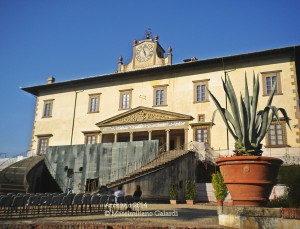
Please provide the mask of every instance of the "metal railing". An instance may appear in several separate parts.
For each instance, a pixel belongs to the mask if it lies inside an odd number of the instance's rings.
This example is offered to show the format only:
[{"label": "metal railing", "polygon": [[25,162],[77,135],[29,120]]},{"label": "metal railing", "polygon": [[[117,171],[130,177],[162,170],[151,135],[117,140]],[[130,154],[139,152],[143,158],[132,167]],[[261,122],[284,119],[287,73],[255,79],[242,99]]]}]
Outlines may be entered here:
[{"label": "metal railing", "polygon": [[26,159],[27,158],[30,153],[31,155],[31,151],[34,151],[32,150],[28,150],[26,151],[21,153],[13,156],[14,157],[7,158],[7,160],[5,160],[1,163],[0,164],[0,169],[4,164],[8,164],[9,165],[16,162],[19,156],[20,160]]},{"label": "metal railing", "polygon": [[[140,169],[144,169],[145,171],[159,166],[165,163],[173,160],[191,151],[195,152],[197,149],[193,142],[189,142],[189,143],[182,145],[179,147],[175,149],[168,151],[161,151],[158,153],[156,158],[151,161],[143,165],[142,161],[136,161],[128,164],[127,166],[114,171],[111,174],[110,179],[108,179],[108,176],[101,176],[99,177],[100,181],[100,183],[110,183],[118,180],[122,180],[122,178],[126,179],[126,176],[131,176],[135,174],[135,171],[139,171]],[[131,166],[135,168],[133,170],[127,168]],[[164,149],[163,145],[162,147],[161,145],[160,149]],[[125,174],[124,171],[128,171]],[[139,166],[135,166],[138,164]],[[107,182],[104,181],[109,181]]]}]

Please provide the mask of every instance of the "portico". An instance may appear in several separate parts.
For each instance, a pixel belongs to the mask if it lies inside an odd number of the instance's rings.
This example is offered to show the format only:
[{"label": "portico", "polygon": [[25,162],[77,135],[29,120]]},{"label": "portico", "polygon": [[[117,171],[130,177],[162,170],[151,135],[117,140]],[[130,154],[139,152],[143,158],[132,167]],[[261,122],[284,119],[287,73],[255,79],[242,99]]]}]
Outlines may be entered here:
[{"label": "portico", "polygon": [[188,141],[188,135],[189,121],[194,119],[192,116],[145,107],[138,107],[103,121],[96,124],[100,129],[99,139],[99,143],[112,142],[127,142],[147,140],[159,140],[159,146],[162,151],[167,151],[187,145]]}]

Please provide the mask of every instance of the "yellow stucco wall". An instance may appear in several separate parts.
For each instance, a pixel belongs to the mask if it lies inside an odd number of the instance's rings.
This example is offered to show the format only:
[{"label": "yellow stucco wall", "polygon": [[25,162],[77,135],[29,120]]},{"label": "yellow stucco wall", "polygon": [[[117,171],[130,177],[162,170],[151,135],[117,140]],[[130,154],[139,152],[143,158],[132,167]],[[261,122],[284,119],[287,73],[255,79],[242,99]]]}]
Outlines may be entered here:
[{"label": "yellow stucco wall", "polygon": [[[205,121],[210,121],[212,117],[213,112],[216,108],[212,100],[208,102],[198,103],[194,103],[193,97],[194,89],[193,81],[202,80],[208,80],[208,87],[224,107],[225,105],[225,99],[221,79],[224,74],[222,67],[198,67],[164,73],[163,75],[154,73],[137,75],[133,77],[121,78],[117,81],[103,82],[77,88],[77,101],[76,114],[74,126],[73,144],[84,144],[84,135],[81,131],[94,131],[100,129],[94,124],[124,112],[127,110],[119,110],[119,104],[120,94],[119,90],[132,89],[132,101],[131,108],[135,108],[141,106],[159,109],[193,116],[194,120],[189,123],[193,123],[197,122],[198,114],[205,114]],[[37,105],[33,131],[31,150],[37,149],[38,139],[36,135],[53,134],[49,141],[49,145],[69,145],[71,141],[71,130],[73,119],[75,96],[76,92],[72,89],[62,89],[49,93],[45,92],[37,97]],[[262,95],[263,86],[261,72],[281,70],[281,81],[282,95],[275,95],[273,104],[278,107],[284,107],[291,119],[291,126],[298,124],[298,118],[296,114],[295,106],[297,106],[296,96],[297,90],[292,76],[294,63],[287,57],[280,57],[270,60],[251,61],[251,63],[242,62],[229,65],[224,64],[228,70],[232,69],[235,70],[228,73],[238,96],[240,91],[244,91],[244,76],[246,71],[248,78],[248,82],[251,94],[253,71],[259,74],[260,82],[260,90],[259,109],[263,108],[267,101],[268,97]],[[226,130],[220,115],[217,115],[214,122],[215,124],[211,130],[211,146],[215,149],[226,149],[227,145],[226,140]],[[167,85],[167,106],[153,107],[153,86],[162,85]],[[100,98],[100,113],[88,113],[88,108],[89,94],[94,94],[101,93]],[[52,117],[48,118],[42,118],[44,102],[43,100],[54,99],[53,104]],[[296,128],[291,131],[287,128],[287,132],[288,144],[293,147],[300,146],[296,141]],[[193,131],[190,125],[188,133],[189,141],[193,140]],[[229,147],[233,148],[234,143],[232,138],[230,137]]]}]

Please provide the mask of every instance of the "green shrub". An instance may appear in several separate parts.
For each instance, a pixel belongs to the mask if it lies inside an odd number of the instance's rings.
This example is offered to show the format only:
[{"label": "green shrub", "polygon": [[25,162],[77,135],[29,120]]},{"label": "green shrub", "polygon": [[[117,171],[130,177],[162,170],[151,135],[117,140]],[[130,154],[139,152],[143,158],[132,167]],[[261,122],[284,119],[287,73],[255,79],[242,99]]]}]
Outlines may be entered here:
[{"label": "green shrub", "polygon": [[196,191],[196,184],[194,180],[186,180],[185,191],[185,196],[187,200],[193,200],[195,199]]},{"label": "green shrub", "polygon": [[227,188],[225,184],[222,176],[220,172],[218,172],[213,174],[212,175],[212,184],[214,189],[214,193],[217,200],[219,200],[224,201],[227,195]]},{"label": "green shrub", "polygon": [[300,207],[300,165],[291,165],[289,166],[282,166],[279,171],[279,183],[283,184],[286,186],[287,190],[287,200],[290,207]]},{"label": "green shrub", "polygon": [[179,187],[178,182],[176,182],[172,181],[169,185],[169,191],[170,199],[173,200],[177,200],[178,196],[178,191]]},{"label": "green shrub", "polygon": [[267,207],[272,207],[276,208],[285,207],[289,207],[288,197],[286,193],[282,196],[278,197],[277,198],[272,200],[267,203]]}]

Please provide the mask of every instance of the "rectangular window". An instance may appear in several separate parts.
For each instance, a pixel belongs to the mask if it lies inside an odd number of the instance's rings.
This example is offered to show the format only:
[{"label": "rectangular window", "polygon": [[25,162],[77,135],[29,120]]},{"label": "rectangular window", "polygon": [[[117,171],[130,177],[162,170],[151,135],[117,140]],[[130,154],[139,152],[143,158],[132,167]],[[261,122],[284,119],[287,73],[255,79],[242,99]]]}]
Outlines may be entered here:
[{"label": "rectangular window", "polygon": [[46,154],[46,150],[48,146],[49,142],[49,138],[47,137],[39,137],[38,140],[38,149],[37,154],[39,155]]},{"label": "rectangular window", "polygon": [[122,103],[121,108],[124,109],[129,109],[130,107],[130,102],[129,104],[130,100],[130,95],[128,94],[123,94],[122,97]]},{"label": "rectangular window", "polygon": [[95,134],[87,134],[85,137],[85,144],[96,144],[97,142],[97,135]]},{"label": "rectangular window", "polygon": [[270,126],[268,133],[268,138],[267,145],[272,147],[288,145],[287,144],[286,129],[285,124],[286,126],[285,121],[281,121],[278,123],[277,121],[273,121]]},{"label": "rectangular window", "polygon": [[196,129],[196,138],[195,140],[199,142],[203,142],[203,143],[207,142],[207,130],[206,128],[202,128],[200,129]]},{"label": "rectangular window", "polygon": [[206,102],[209,101],[208,98],[207,94],[208,82],[210,80],[199,80],[197,81],[193,81],[194,85],[194,103],[202,102]]},{"label": "rectangular window", "polygon": [[93,95],[89,95],[89,105],[88,112],[91,113],[95,113],[99,112],[99,108],[100,94],[91,94]]},{"label": "rectangular window", "polygon": [[130,109],[131,107],[131,101],[132,89],[128,89],[124,90],[120,90],[120,102],[119,109],[126,110],[126,109]]},{"label": "rectangular window", "polygon": [[199,114],[198,117],[198,122],[205,122],[205,114]]},{"label": "rectangular window", "polygon": [[165,100],[164,97],[164,90],[156,90],[156,101],[155,105],[164,105]]},{"label": "rectangular window", "polygon": [[44,102],[43,117],[52,117],[52,110],[53,104],[53,100],[45,100]]},{"label": "rectangular window", "polygon": [[[270,94],[274,85],[277,80],[277,77],[275,76],[267,76],[266,79],[266,94]],[[275,93],[277,93],[277,87],[276,85]]]},{"label": "rectangular window", "polygon": [[210,126],[209,124],[207,125],[199,126],[195,126],[194,129],[194,140],[198,142],[206,143],[210,144]]},{"label": "rectangular window", "polygon": [[196,88],[196,101],[205,101],[206,99],[206,90],[205,85],[197,85]]},{"label": "rectangular window", "polygon": [[154,100],[153,102],[154,106],[166,106],[167,104],[167,86],[169,85],[161,85],[159,86],[154,86]]},{"label": "rectangular window", "polygon": [[280,72],[282,71],[274,71],[270,72],[262,72],[263,84],[263,95],[270,95],[270,94],[272,91],[274,84],[277,83],[276,86],[275,90],[275,94],[281,94],[281,87]]}]

